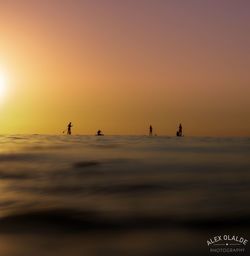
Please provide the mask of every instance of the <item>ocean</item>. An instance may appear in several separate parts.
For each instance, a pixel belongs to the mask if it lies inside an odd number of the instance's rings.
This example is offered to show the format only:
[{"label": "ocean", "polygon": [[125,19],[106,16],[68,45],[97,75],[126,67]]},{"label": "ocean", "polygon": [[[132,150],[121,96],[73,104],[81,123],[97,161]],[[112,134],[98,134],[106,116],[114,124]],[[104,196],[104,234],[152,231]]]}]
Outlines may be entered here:
[{"label": "ocean", "polygon": [[[206,244],[208,240],[219,235],[233,235],[250,240],[250,138],[240,138],[141,136],[88,136],[78,135],[66,136],[38,135],[1,135],[0,142],[0,256],[81,255],[91,256],[108,255],[130,256],[193,255],[219,255],[215,252],[211,252],[211,245]],[[244,244],[244,250],[239,255],[249,255],[250,251]],[[225,255],[238,255],[228,252]]]}]

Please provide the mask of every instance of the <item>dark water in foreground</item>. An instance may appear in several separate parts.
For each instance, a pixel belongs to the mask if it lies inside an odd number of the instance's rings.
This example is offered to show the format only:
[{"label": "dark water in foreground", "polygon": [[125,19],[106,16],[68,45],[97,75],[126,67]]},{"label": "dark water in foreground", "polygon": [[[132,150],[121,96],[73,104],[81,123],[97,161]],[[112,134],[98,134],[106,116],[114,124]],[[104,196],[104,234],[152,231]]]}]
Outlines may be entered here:
[{"label": "dark water in foreground", "polygon": [[0,136],[0,256],[39,255],[122,255],[152,256],[171,255],[249,255],[250,249],[247,244],[244,253],[210,253],[206,241],[213,236],[226,234],[242,236],[250,241],[250,138],[186,138],[130,136],[107,136],[103,137],[87,136],[74,136],[17,135],[13,136]]}]

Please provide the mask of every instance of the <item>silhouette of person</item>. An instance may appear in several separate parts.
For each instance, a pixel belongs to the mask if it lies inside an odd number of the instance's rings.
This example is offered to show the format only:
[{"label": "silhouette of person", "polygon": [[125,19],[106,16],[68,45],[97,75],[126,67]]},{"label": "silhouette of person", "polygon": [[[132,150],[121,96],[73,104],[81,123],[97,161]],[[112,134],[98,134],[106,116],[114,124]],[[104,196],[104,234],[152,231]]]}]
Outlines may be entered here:
[{"label": "silhouette of person", "polygon": [[70,122],[67,127],[68,127],[67,130],[67,134],[70,135],[71,135],[71,131],[72,123]]},{"label": "silhouette of person", "polygon": [[182,136],[182,126],[180,122],[179,129],[179,136]]},{"label": "silhouette of person", "polygon": [[99,136],[103,136],[105,134],[102,134],[101,130],[98,130],[96,135]]},{"label": "silhouette of person", "polygon": [[149,134],[151,137],[153,133],[153,129],[152,125],[150,125],[149,130]]}]

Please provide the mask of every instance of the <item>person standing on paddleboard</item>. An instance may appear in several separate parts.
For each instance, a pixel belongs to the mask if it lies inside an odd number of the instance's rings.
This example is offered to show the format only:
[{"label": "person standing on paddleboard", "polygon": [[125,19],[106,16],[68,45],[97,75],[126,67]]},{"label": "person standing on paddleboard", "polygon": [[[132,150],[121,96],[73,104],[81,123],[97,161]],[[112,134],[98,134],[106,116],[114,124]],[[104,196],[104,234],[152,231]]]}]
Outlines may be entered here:
[{"label": "person standing on paddleboard", "polygon": [[180,122],[179,129],[179,136],[182,136],[182,126]]},{"label": "person standing on paddleboard", "polygon": [[149,136],[152,136],[153,132],[153,128],[152,125],[150,125],[149,130]]},{"label": "person standing on paddleboard", "polygon": [[68,135],[71,135],[71,130],[72,124],[71,121],[68,125],[67,132]]}]

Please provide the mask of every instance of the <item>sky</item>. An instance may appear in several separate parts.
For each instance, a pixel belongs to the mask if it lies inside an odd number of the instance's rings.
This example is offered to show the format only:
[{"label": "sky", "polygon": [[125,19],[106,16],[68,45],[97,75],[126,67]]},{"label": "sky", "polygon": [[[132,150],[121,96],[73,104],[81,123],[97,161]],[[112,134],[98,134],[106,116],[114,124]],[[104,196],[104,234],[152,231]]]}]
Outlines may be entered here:
[{"label": "sky", "polygon": [[0,134],[27,134],[32,133],[61,134],[70,120],[73,124],[73,134],[94,134],[99,128],[106,134],[147,134],[150,123],[158,135],[175,135],[178,125],[182,123],[184,134],[192,136],[250,136],[250,32],[250,1],[244,0],[87,0],[0,0]]}]

